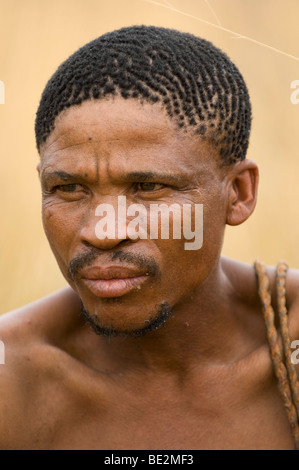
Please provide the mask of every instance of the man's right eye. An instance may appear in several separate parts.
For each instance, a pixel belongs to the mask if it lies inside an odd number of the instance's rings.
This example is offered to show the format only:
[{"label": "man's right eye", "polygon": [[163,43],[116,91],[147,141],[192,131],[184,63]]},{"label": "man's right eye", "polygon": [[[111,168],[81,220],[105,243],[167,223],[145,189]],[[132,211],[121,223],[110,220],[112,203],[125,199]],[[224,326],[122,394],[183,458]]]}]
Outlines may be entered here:
[{"label": "man's right eye", "polygon": [[82,189],[82,186],[77,184],[70,184],[66,185],[60,185],[55,188],[55,189],[66,193],[70,193],[75,192]]}]

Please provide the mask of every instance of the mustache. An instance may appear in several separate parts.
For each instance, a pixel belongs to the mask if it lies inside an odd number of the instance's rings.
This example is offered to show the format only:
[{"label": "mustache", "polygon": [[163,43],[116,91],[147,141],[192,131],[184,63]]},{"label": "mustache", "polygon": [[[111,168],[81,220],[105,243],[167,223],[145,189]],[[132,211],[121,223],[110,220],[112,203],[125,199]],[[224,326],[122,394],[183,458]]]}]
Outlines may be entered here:
[{"label": "mustache", "polygon": [[[142,269],[146,269],[149,275],[155,277],[161,277],[161,271],[157,263],[154,258],[150,256],[146,257],[143,255],[136,253],[127,253],[121,250],[112,253],[109,257],[111,262],[118,260],[122,262],[124,261],[128,263],[132,266],[137,267]],[[82,269],[89,266],[94,262],[104,255],[104,253],[100,253],[95,249],[90,249],[89,251],[81,254],[75,257],[70,263],[68,269],[68,275],[71,280],[75,281],[79,274]]]}]

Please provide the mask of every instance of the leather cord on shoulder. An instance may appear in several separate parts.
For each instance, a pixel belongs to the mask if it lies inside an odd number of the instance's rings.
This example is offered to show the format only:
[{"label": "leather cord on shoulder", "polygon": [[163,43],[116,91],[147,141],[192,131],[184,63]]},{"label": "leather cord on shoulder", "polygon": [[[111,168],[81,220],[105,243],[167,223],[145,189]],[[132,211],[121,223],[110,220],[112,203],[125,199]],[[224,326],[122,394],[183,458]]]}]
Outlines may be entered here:
[{"label": "leather cord on shoulder", "polygon": [[[286,273],[288,268],[285,262],[279,263],[277,270],[277,277],[276,277],[280,324],[283,343],[283,350],[280,348],[278,331],[275,325],[275,314],[271,302],[270,284],[265,265],[259,260],[254,263],[256,275],[258,280],[259,294],[263,307],[263,311],[271,357],[276,377],[278,381],[278,386],[288,417],[295,444],[296,450],[299,450],[299,428],[298,387],[298,381],[294,367],[291,361],[291,353],[286,304],[285,292],[285,285]],[[285,358],[286,364],[284,362]]]}]

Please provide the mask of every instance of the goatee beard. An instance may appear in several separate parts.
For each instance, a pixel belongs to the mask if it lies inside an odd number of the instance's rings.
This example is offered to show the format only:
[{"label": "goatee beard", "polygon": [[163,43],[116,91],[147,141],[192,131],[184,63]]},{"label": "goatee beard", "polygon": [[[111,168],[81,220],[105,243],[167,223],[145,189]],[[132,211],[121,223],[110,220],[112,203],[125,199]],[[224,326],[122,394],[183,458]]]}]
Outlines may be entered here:
[{"label": "goatee beard", "polygon": [[98,335],[109,337],[131,336],[132,337],[143,337],[148,333],[159,329],[163,327],[172,314],[172,309],[167,302],[160,303],[160,305],[158,310],[155,315],[151,316],[150,320],[147,321],[145,327],[133,330],[118,330],[112,327],[108,327],[101,324],[98,317],[96,315],[92,315],[87,311],[83,305],[82,306],[81,314],[86,321],[91,327],[94,332]]}]

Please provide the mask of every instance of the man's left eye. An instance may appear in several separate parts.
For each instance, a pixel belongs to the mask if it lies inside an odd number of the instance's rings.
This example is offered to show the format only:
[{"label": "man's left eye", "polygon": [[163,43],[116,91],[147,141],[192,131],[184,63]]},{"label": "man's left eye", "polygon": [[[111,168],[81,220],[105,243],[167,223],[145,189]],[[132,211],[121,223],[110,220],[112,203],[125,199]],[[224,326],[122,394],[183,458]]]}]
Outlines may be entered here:
[{"label": "man's left eye", "polygon": [[137,189],[143,191],[153,191],[165,188],[165,185],[156,183],[151,183],[147,182],[149,183],[138,183],[137,185]]}]

